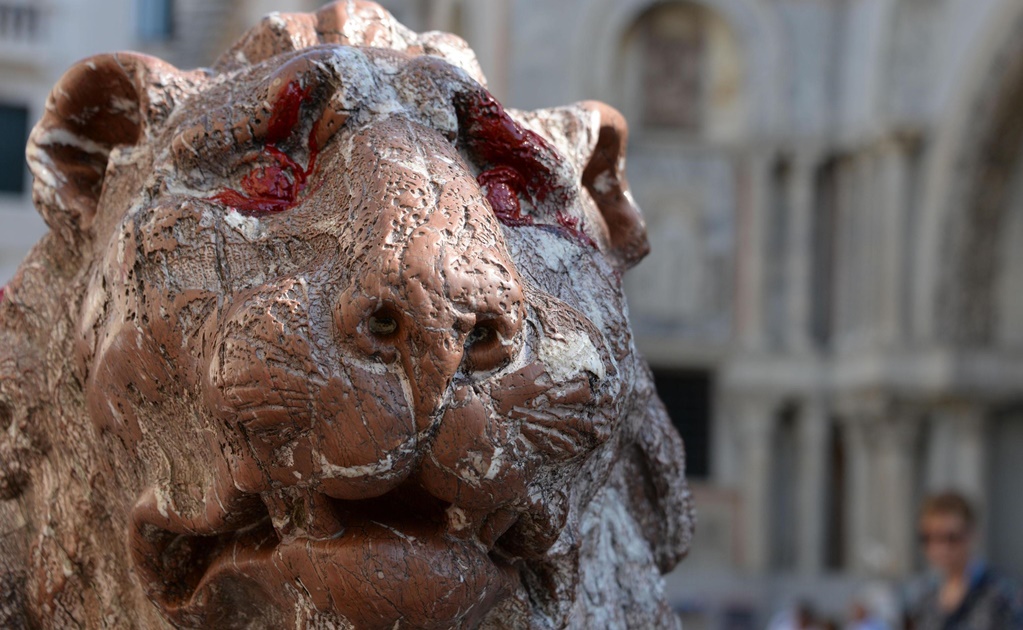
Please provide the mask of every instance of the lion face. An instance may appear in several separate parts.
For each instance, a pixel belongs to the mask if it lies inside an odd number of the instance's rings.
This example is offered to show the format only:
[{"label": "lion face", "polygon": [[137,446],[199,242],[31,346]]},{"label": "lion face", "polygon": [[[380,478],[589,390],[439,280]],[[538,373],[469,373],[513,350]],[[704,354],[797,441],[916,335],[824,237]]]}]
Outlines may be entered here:
[{"label": "lion face", "polygon": [[[279,51],[257,30],[230,57],[248,62],[217,74],[183,73],[142,57],[96,58],[68,74],[35,135],[37,177],[57,182],[36,196],[52,201],[48,219],[66,230],[84,230],[97,257],[83,274],[84,298],[74,346],[86,413],[99,439],[123,448],[122,501],[131,569],[148,597],[175,626],[277,627],[325,621],[360,628],[477,626],[510,600],[529,610],[542,576],[576,580],[580,522],[649,410],[644,370],[632,346],[620,284],[622,271],[645,253],[643,226],[623,178],[624,122],[599,103],[514,116],[503,109],[456,56],[440,59],[374,8],[361,5],[363,22],[389,28],[391,47],[352,47],[324,36],[324,20],[353,21],[350,2],[321,11],[314,45]],[[87,153],[97,145],[107,160],[89,194],[60,168],[74,146]],[[264,23],[294,34],[310,15]],[[95,127],[99,116],[108,136],[68,142]]]}]

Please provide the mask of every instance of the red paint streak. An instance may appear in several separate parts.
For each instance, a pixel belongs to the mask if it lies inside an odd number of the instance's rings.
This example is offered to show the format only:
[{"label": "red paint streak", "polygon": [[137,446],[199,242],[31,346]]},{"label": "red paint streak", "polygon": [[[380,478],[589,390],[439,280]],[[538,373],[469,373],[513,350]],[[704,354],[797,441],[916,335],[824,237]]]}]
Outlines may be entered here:
[{"label": "red paint streak", "polygon": [[512,226],[533,225],[533,216],[522,214],[519,195],[525,188],[524,181],[517,171],[507,166],[501,166],[479,174],[478,180],[484,191],[497,218],[506,225]]},{"label": "red paint streak", "polygon": [[516,171],[539,201],[545,198],[555,189],[555,177],[548,165],[544,163],[544,156],[550,161],[558,154],[543,138],[515,122],[498,102],[483,88],[461,96],[457,103],[464,132],[464,141],[475,156],[495,167],[504,166]]},{"label": "red paint streak", "polygon": [[[463,129],[462,139],[475,157],[492,166],[477,179],[484,189],[497,218],[505,225],[516,227],[535,224],[535,219],[542,218],[522,214],[519,196],[527,197],[536,209],[561,190],[555,174],[550,165],[560,158],[556,150],[542,137],[518,124],[487,91],[482,89],[461,95],[456,104]],[[581,218],[567,215],[558,210],[556,217],[557,225],[550,225],[596,249],[596,243],[581,229]]]},{"label": "red paint streak", "polygon": [[275,144],[287,138],[291,133],[298,122],[301,106],[309,98],[309,90],[302,90],[299,80],[292,80],[285,88],[275,104],[269,125],[266,139],[269,144]]},{"label": "red paint streak", "polygon": [[241,187],[244,192],[229,188],[211,198],[249,216],[286,211],[297,205],[299,196],[304,189],[315,165],[320,150],[316,138],[318,122],[313,127],[308,137],[309,164],[305,169],[275,145],[291,136],[298,123],[301,107],[310,97],[310,89],[302,90],[298,80],[293,80],[285,88],[275,104],[268,126],[265,145],[262,151],[264,157],[273,160],[275,164],[257,167],[242,178]]},{"label": "red paint streak", "polygon": [[568,234],[595,249],[598,247],[595,241],[580,228],[580,217],[567,215],[558,210],[556,217],[558,223]]}]

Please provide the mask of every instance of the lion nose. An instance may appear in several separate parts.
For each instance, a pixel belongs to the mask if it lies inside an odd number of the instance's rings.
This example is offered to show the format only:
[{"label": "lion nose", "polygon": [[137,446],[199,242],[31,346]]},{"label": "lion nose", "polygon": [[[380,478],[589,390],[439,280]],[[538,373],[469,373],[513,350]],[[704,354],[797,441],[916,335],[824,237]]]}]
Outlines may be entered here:
[{"label": "lion nose", "polygon": [[[365,357],[388,363],[400,360],[404,363],[413,386],[442,386],[458,372],[468,375],[491,371],[509,362],[519,349],[525,311],[522,287],[511,266],[483,261],[471,267],[438,269],[433,265],[421,265],[422,269],[410,269],[400,275],[371,267],[364,270],[340,297],[335,313],[339,334],[346,345]],[[430,268],[433,276],[422,272]]]}]

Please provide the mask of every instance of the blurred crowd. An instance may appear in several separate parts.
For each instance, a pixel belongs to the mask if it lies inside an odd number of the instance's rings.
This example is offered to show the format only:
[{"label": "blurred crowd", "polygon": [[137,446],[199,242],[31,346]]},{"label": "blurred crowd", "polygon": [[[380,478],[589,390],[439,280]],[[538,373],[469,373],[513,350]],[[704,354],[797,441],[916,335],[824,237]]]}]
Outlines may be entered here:
[{"label": "blurred crowd", "polygon": [[768,624],[770,630],[1023,630],[1023,587],[1016,581],[999,571],[995,565],[981,558],[978,551],[976,510],[963,495],[955,492],[945,492],[928,497],[919,509],[918,540],[928,566],[927,574],[894,588],[878,585],[866,589],[849,604],[846,618],[841,619],[818,614],[808,602],[801,601],[777,612]]}]

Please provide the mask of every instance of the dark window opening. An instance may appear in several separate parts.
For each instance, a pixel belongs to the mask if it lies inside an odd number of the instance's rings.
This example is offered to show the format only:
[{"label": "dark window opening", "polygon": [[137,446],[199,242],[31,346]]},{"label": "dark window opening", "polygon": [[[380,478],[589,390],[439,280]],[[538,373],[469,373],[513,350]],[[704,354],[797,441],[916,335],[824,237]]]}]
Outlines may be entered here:
[{"label": "dark window opening", "polygon": [[773,569],[786,571],[795,569],[797,564],[798,502],[797,492],[799,476],[798,466],[799,460],[799,440],[797,432],[797,418],[798,408],[792,405],[785,405],[779,413],[777,428],[772,437],[772,449],[774,465],[772,469],[770,523],[769,528],[771,544],[770,562]]},{"label": "dark window opening", "polygon": [[692,478],[705,478],[709,476],[710,468],[710,430],[712,411],[713,378],[711,372],[703,370],[674,370],[654,369],[654,379],[658,394],[665,405],[674,425],[681,435],[685,443],[686,461],[686,474]]},{"label": "dark window opening", "polygon": [[787,160],[779,159],[774,166],[772,175],[771,200],[768,208],[769,218],[766,229],[768,255],[764,263],[766,290],[763,297],[765,313],[767,338],[772,349],[779,349],[784,346],[788,319],[788,278],[787,257],[789,220],[790,209],[788,200],[791,183],[791,166]]},{"label": "dark window opening", "polygon": [[704,42],[702,25],[696,19],[678,20],[661,20],[652,15],[643,25],[641,33],[643,41],[643,88],[644,98],[642,114],[643,122],[650,126],[661,126],[692,130],[698,129],[701,121]]},{"label": "dark window opening", "polygon": [[811,330],[812,338],[819,348],[829,350],[832,342],[834,322],[835,278],[836,217],[838,210],[838,162],[832,159],[820,167],[815,178],[815,213],[813,217],[813,264],[811,280],[811,292],[813,296],[811,319]]},{"label": "dark window opening", "polygon": [[23,194],[26,189],[26,173],[25,150],[28,133],[29,110],[25,107],[0,104],[0,193],[17,194]]},{"label": "dark window opening", "polygon": [[166,41],[172,38],[174,34],[174,5],[173,0],[138,0],[136,4],[137,10],[137,25],[139,38],[145,42],[155,42]]},{"label": "dark window opening", "polygon": [[846,565],[846,533],[845,528],[847,516],[846,509],[846,454],[843,434],[836,423],[832,423],[829,440],[830,462],[826,511],[825,567],[832,570],[843,570]]}]

